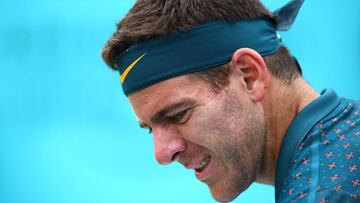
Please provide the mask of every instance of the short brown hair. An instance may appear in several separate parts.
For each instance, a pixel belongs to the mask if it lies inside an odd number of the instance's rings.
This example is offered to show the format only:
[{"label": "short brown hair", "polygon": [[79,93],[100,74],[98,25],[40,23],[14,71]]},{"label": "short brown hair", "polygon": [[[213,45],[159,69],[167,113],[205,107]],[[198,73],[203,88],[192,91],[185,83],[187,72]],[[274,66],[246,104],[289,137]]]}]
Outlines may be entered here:
[{"label": "short brown hair", "polygon": [[[125,50],[132,45],[152,38],[168,34],[169,33],[187,30],[194,26],[216,20],[223,20],[231,22],[243,19],[255,19],[264,17],[274,21],[276,17],[264,7],[260,1],[256,0],[161,0],[137,0],[135,4],[125,17],[117,25],[117,30],[108,41],[103,49],[102,54],[104,61],[113,69],[117,69],[115,65],[116,57]],[[291,83],[299,74],[297,67],[288,50],[283,45],[275,54],[264,57],[265,62],[271,74],[287,83]],[[226,64],[219,67],[195,73],[195,76],[210,82],[213,86],[218,88],[227,84],[226,82],[229,71]],[[220,75],[217,71],[221,71]]]}]

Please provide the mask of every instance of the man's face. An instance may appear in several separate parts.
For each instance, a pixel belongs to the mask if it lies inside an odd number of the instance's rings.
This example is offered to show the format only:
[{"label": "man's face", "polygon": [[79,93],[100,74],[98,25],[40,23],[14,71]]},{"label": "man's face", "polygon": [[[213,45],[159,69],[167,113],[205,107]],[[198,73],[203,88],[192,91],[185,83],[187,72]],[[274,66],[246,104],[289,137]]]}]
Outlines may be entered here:
[{"label": "man's face", "polygon": [[202,81],[191,79],[187,76],[181,76],[153,85],[130,96],[129,99],[142,127],[151,128],[153,133],[155,157],[160,164],[167,164],[173,161],[178,161],[187,168],[193,170],[197,178],[207,184],[214,198],[220,201],[230,201],[247,188],[253,182],[262,162],[264,146],[265,128],[261,105],[251,101],[241,86],[230,77],[230,84],[219,93],[214,93],[209,85]]}]

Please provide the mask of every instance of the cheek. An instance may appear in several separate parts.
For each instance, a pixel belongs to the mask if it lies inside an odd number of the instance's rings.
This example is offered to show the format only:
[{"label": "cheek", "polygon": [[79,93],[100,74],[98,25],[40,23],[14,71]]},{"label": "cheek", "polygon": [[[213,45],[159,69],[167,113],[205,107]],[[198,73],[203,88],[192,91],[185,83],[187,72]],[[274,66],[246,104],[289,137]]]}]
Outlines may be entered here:
[{"label": "cheek", "polygon": [[236,162],[249,162],[244,159],[254,159],[253,155],[257,157],[259,152],[260,154],[263,143],[263,137],[265,133],[263,119],[260,112],[253,105],[251,109],[250,106],[246,107],[239,105],[234,99],[218,106],[218,109],[212,107],[212,111],[208,111],[206,116],[198,120],[205,121],[207,122],[198,122],[198,128],[201,132],[203,142],[206,143],[206,146],[216,153],[226,162],[236,159]]},{"label": "cheek", "polygon": [[206,148],[211,149],[214,142],[214,138],[218,136],[216,136],[218,129],[219,131],[218,123],[214,117],[209,112],[205,113],[204,113],[200,111],[196,111],[192,116],[184,125],[179,126],[179,130],[180,130],[183,138],[192,143],[200,146]]},{"label": "cheek", "polygon": [[[228,128],[229,126],[226,121],[226,118],[217,111],[208,111],[206,112],[197,112],[196,115],[191,118],[187,124],[182,127],[182,131],[186,139],[191,142],[202,147],[207,149],[211,151],[217,151],[216,147],[223,144],[221,144],[231,133],[231,129]],[[211,109],[214,110],[214,108]]]}]

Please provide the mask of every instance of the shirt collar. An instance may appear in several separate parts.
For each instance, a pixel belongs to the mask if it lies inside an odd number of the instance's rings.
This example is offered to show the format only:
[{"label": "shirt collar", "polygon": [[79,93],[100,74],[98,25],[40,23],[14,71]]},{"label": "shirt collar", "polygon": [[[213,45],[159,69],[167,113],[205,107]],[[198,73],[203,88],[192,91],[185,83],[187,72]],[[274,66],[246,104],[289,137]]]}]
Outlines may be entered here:
[{"label": "shirt collar", "polygon": [[319,121],[331,112],[335,108],[340,104],[340,99],[334,91],[330,89],[322,91],[321,96],[316,99],[305,107],[303,110],[298,113],[291,123],[286,132],[282,141],[280,151],[277,162],[276,174],[275,181],[275,192],[276,198],[277,200],[281,191],[282,191],[286,176],[287,176],[291,168],[291,163],[297,149],[308,133],[313,127]]}]

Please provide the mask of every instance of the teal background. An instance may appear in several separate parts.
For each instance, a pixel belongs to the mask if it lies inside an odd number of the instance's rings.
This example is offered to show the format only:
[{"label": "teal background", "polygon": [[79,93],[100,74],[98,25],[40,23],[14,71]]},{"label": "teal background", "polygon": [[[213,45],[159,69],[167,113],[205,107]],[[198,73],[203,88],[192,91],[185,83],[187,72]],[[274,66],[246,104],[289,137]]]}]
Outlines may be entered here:
[{"label": "teal background", "polygon": [[[194,202],[213,202],[206,186],[195,179],[192,171],[186,170],[178,164],[159,166],[154,159],[151,135],[139,128],[135,117],[119,84],[119,75],[104,66],[100,56],[101,49],[108,38],[115,31],[115,24],[129,9],[135,1],[65,0],[60,1],[50,0],[14,0],[0,2],[0,203],[123,203],[142,202],[152,203],[163,202],[175,203]],[[360,48],[360,1],[352,0],[337,1],[307,0],[293,28],[288,33],[282,33],[283,40],[303,66],[304,76],[317,91],[330,87],[336,90],[339,95],[360,99],[360,64],[359,60]],[[274,202],[274,187],[254,183],[248,190],[241,194],[235,202]],[[272,10],[288,1],[267,0],[263,2]]]}]

